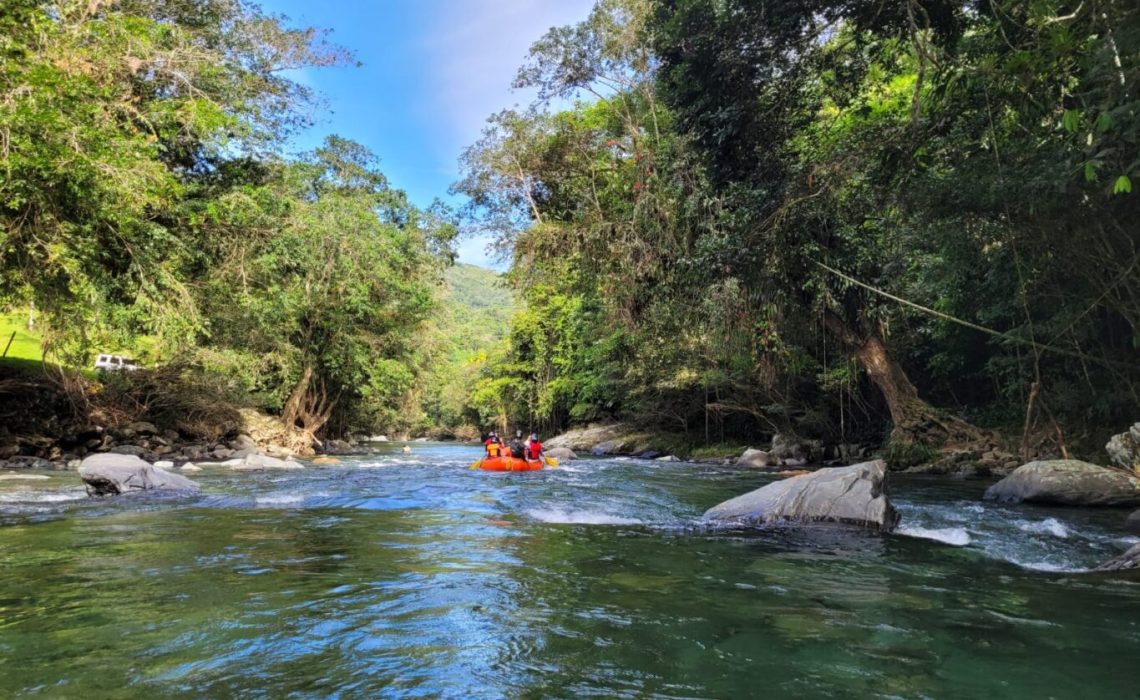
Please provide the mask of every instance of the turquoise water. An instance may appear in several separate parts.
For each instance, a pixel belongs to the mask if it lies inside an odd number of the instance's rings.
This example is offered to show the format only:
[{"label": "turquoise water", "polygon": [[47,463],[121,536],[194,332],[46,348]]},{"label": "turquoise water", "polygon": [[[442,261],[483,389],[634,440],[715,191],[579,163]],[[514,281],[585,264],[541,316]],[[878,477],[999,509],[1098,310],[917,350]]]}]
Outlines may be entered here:
[{"label": "turquoise water", "polygon": [[712,529],[698,521],[705,508],[771,480],[770,476],[723,467],[611,460],[571,462],[564,469],[528,474],[494,474],[466,470],[479,452],[473,448],[417,445],[413,455],[381,454],[296,473],[232,474],[220,469],[199,474],[202,496],[88,501],[74,475],[0,485],[0,697],[209,697],[506,697],[673,697],[1140,698],[1140,577],[1081,573],[1136,541],[1122,534],[1124,513],[1014,508],[979,503],[982,485],[896,479],[891,488],[908,534],[883,536],[827,528],[749,532]]}]

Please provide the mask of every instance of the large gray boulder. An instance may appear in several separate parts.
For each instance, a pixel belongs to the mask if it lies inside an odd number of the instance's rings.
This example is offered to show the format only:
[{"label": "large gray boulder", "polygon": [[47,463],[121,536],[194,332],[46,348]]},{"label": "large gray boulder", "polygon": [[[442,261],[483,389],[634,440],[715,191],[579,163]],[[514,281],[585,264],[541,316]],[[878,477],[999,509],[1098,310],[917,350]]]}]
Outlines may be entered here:
[{"label": "large gray boulder", "polygon": [[133,455],[105,454],[96,454],[83,459],[78,471],[85,484],[89,495],[104,496],[124,494],[155,490],[185,492],[197,492],[200,488],[199,484],[179,475],[170,473],[156,468]]},{"label": "large gray boulder", "polygon": [[705,513],[705,519],[753,524],[764,524],[784,521],[797,522],[830,522],[867,527],[886,532],[893,530],[899,520],[887,496],[887,465],[879,460],[846,467],[829,468],[777,482],[720,504]]},{"label": "large gray boulder", "polygon": [[764,468],[775,465],[776,463],[767,452],[755,449],[749,448],[743,454],[737,461],[737,466],[753,468]]},{"label": "large gray boulder", "polygon": [[1106,451],[1114,464],[1128,470],[1140,473],[1140,423],[1136,423],[1126,432],[1113,436],[1106,445]]},{"label": "large gray boulder", "polygon": [[555,448],[545,450],[545,453],[548,457],[563,461],[575,460],[579,458],[577,454],[571,448]]},{"label": "large gray boulder", "polygon": [[1140,480],[1125,473],[1076,460],[1052,460],[1033,462],[1023,465],[986,491],[984,499],[1011,503],[1026,503],[1071,506],[1140,506]]},{"label": "large gray boulder", "polygon": [[1094,569],[1094,571],[1115,571],[1135,569],[1140,569],[1140,544],[1137,544],[1120,556],[1102,564]]}]

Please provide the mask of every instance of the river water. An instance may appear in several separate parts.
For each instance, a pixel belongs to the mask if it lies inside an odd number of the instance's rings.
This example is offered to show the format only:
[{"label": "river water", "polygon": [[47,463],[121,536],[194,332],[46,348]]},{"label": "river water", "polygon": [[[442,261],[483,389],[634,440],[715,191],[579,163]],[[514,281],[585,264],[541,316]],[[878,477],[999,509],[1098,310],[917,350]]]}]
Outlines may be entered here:
[{"label": "river water", "polygon": [[771,481],[772,476],[726,467],[619,460],[577,461],[545,472],[495,474],[468,470],[477,448],[416,444],[414,454],[383,453],[292,473],[236,474],[218,468],[197,476],[204,494],[188,498],[86,499],[74,474],[55,475],[47,482],[2,482],[0,500],[0,697],[255,697],[418,698],[645,697],[1136,698],[1140,692],[1140,576],[1081,573],[1137,541],[1122,534],[1122,512],[1016,508],[980,503],[981,484],[894,479],[891,493],[904,518],[904,534],[882,536],[830,528],[749,532],[708,528],[698,520],[705,508]]}]

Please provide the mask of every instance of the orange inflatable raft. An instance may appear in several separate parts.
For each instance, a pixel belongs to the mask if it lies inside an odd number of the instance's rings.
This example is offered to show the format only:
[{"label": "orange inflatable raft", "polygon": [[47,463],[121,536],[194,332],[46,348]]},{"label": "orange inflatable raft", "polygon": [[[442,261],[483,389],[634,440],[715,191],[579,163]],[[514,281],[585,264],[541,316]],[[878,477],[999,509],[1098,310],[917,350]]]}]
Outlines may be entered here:
[{"label": "orange inflatable raft", "polygon": [[529,461],[520,458],[506,457],[494,457],[483,459],[479,465],[480,469],[488,471],[534,471],[541,470],[545,467],[542,462],[537,460]]}]

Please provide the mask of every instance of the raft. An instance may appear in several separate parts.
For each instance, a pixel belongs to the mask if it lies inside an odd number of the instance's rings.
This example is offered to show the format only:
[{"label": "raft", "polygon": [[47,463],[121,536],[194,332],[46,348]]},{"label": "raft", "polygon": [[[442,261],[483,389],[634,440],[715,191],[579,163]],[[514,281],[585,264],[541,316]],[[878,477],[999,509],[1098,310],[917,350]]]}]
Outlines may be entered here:
[{"label": "raft", "polygon": [[506,457],[484,458],[479,464],[480,469],[488,471],[534,471],[541,470],[545,467],[542,462],[537,460],[529,461],[520,458]]}]

